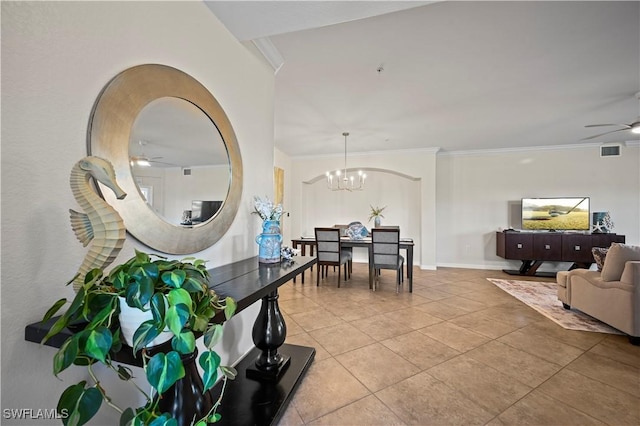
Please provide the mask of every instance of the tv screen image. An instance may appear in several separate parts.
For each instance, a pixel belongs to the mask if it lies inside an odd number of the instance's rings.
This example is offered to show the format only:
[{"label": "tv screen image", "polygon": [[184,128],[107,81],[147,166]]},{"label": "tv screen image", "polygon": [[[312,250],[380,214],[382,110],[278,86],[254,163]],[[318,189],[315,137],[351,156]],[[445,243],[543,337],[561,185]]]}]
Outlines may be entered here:
[{"label": "tv screen image", "polygon": [[586,231],[590,230],[590,212],[589,197],[571,197],[567,198],[522,198],[522,226],[523,230],[536,230],[559,231],[571,230],[580,231]]}]

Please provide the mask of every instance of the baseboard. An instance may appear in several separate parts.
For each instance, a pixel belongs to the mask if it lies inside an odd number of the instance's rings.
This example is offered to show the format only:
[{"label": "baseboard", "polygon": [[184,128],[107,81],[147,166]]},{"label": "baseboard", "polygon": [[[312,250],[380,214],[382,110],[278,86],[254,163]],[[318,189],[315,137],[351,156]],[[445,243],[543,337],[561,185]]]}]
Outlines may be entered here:
[{"label": "baseboard", "polygon": [[447,263],[438,263],[436,267],[456,268],[469,269],[494,270],[501,270],[510,266],[507,264],[501,265],[471,264]]}]

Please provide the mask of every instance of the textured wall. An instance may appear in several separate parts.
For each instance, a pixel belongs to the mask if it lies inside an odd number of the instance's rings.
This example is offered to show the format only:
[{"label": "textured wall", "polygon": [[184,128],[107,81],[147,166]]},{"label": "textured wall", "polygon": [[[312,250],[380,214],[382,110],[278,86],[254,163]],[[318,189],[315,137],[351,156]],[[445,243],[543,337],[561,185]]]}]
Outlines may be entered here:
[{"label": "textured wall", "polygon": [[[2,408],[50,409],[55,407],[60,391],[82,376],[74,372],[63,372],[61,382],[51,374],[54,349],[24,341],[24,325],[38,321],[54,301],[63,296],[72,297],[72,290],[63,286],[73,275],[87,252],[74,237],[69,224],[68,208],[78,208],[69,188],[69,173],[73,164],[86,154],[86,137],[89,115],[100,89],[121,70],[143,63],[158,63],[173,66],[190,74],[210,90],[224,108],[236,132],[244,162],[244,190],[240,210],[232,227],[215,246],[197,254],[214,266],[257,255],[257,245],[253,242],[260,225],[250,213],[252,194],[270,193],[273,168],[273,72],[232,37],[202,2],[2,2],[2,277]],[[234,362],[252,346],[251,329],[258,305],[231,320],[220,350],[225,362]],[[148,249],[129,237],[117,261],[124,261],[132,255],[134,248]],[[113,409],[103,408],[95,424],[115,424],[117,416]],[[126,386],[119,382],[115,388],[117,399],[129,399]],[[33,424],[33,420],[22,421],[2,419],[2,424]]]}]

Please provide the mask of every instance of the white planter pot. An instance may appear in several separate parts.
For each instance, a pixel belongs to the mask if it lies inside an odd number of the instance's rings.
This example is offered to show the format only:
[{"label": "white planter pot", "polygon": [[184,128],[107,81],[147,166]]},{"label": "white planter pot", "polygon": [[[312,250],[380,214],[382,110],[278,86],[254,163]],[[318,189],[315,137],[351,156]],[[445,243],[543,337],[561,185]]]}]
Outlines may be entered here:
[{"label": "white planter pot", "polygon": [[[124,297],[119,297],[120,307],[120,314],[119,319],[120,321],[121,333],[125,341],[129,346],[133,347],[133,337],[135,332],[142,323],[153,318],[151,311],[142,311],[137,308],[128,306]],[[169,340],[173,337],[173,334],[167,327],[163,332],[147,345],[146,347],[156,346]]]}]

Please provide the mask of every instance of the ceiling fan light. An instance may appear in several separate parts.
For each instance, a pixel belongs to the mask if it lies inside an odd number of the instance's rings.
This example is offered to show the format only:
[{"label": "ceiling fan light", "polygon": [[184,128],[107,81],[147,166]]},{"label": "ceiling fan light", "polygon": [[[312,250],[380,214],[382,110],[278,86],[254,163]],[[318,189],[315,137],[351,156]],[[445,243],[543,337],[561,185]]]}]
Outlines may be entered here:
[{"label": "ceiling fan light", "polygon": [[636,124],[638,125],[632,126],[631,131],[632,133],[636,134],[640,134],[640,124]]},{"label": "ceiling fan light", "polygon": [[131,159],[130,163],[133,167],[135,165],[143,167],[150,167],[151,165],[149,160],[145,157],[133,156],[135,157],[131,157]]}]

